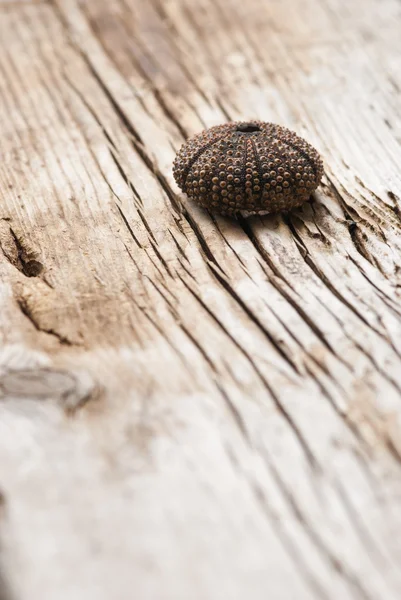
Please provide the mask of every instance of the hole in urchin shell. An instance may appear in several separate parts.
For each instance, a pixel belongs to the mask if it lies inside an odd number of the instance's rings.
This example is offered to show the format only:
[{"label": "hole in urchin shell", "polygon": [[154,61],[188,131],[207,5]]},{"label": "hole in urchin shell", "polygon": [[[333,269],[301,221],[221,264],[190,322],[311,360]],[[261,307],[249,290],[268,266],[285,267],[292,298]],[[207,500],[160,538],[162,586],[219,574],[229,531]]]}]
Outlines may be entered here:
[{"label": "hole in urchin shell", "polygon": [[261,128],[257,124],[250,122],[246,123],[242,123],[236,126],[236,132],[243,133],[253,133],[260,132]]}]

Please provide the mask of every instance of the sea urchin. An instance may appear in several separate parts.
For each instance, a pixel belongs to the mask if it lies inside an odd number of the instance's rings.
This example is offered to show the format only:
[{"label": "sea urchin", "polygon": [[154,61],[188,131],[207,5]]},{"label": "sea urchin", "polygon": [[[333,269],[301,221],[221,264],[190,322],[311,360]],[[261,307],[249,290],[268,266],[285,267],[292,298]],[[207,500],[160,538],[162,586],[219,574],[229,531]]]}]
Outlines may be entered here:
[{"label": "sea urchin", "polygon": [[185,142],[176,156],[173,169],[174,177],[181,190],[203,207],[230,217],[241,211],[252,213],[267,213],[290,210],[306,201],[319,184],[323,173],[323,163],[318,153],[311,145],[291,131],[279,125],[257,121],[249,122],[233,122],[212,127],[196,135]]}]

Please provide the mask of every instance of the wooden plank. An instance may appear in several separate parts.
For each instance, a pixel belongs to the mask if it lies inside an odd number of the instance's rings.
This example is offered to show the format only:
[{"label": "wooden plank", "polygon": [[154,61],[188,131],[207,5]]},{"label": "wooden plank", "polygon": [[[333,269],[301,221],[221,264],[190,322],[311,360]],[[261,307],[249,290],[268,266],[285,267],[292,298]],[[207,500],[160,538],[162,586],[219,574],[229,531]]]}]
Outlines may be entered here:
[{"label": "wooden plank", "polygon": [[[394,0],[341,3],[337,0],[282,1],[162,0],[60,0],[52,2],[0,2],[0,104],[2,133],[0,171],[0,337],[0,545],[4,600],[200,599],[397,599],[400,594],[400,380],[401,353],[400,262],[401,156],[398,99],[401,83],[399,26],[401,6]],[[212,125],[236,118],[262,118],[292,127],[320,150],[326,164],[323,184],[310,202],[290,215],[227,219],[206,214],[179,194],[170,169],[175,153],[186,137]]]}]

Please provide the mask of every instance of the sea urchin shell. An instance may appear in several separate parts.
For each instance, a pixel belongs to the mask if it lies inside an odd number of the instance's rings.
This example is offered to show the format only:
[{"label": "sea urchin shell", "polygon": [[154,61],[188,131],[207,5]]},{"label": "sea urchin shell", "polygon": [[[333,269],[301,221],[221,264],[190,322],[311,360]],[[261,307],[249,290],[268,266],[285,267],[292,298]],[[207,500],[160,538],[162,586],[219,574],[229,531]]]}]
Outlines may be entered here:
[{"label": "sea urchin shell", "polygon": [[203,207],[230,217],[240,211],[247,211],[251,213],[286,211],[301,204],[307,200],[319,184],[323,173],[323,165],[319,154],[311,145],[291,131],[279,125],[257,121],[250,122],[233,122],[213,127],[198,134],[186,141],[176,156],[173,169],[174,177],[181,190]]}]

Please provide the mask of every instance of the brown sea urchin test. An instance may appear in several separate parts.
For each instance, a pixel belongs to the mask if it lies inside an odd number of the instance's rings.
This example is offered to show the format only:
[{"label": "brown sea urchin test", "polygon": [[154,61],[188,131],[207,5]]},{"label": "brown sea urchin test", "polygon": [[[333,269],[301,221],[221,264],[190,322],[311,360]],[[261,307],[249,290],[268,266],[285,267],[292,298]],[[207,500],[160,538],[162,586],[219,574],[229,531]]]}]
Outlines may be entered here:
[{"label": "brown sea urchin test", "polygon": [[291,131],[279,125],[257,121],[250,122],[233,122],[213,127],[196,135],[185,142],[176,156],[173,169],[174,177],[181,190],[203,207],[222,214],[230,216],[240,211],[247,211],[252,213],[286,211],[301,204],[307,200],[319,184],[323,173],[323,165],[319,154],[311,145]]}]

